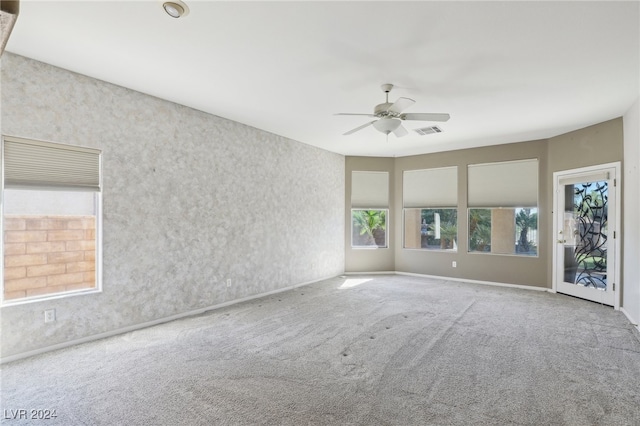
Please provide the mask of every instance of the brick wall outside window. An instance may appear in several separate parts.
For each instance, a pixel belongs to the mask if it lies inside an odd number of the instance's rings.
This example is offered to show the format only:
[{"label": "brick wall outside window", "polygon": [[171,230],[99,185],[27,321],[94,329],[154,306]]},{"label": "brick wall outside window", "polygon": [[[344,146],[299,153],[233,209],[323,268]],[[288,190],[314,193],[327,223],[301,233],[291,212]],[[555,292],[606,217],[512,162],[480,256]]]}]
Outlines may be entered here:
[{"label": "brick wall outside window", "polygon": [[13,300],[26,297],[38,296],[78,290],[96,288],[95,272],[96,236],[95,216],[25,216],[5,215],[4,220],[4,300]]}]

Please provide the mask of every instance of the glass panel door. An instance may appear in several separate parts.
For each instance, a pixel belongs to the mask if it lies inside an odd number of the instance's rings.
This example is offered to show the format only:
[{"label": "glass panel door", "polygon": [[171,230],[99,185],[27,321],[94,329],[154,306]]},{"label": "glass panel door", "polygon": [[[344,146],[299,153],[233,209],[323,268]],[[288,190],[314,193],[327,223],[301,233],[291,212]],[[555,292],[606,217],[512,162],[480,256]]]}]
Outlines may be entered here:
[{"label": "glass panel door", "polygon": [[558,219],[557,252],[556,259],[557,291],[563,293],[595,301],[609,305],[614,305],[614,273],[610,273],[615,256],[615,248],[610,217],[615,221],[615,204],[610,203],[616,191],[613,182],[614,173],[607,171],[589,174],[588,176],[567,176],[559,177],[556,183],[557,197],[556,221]]}]

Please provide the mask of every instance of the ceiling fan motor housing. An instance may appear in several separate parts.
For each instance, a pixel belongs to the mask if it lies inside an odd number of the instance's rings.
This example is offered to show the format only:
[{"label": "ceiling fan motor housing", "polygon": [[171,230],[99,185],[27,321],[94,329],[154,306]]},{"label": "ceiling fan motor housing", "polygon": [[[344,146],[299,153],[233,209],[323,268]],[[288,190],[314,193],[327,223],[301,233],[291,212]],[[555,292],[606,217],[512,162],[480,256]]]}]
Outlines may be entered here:
[{"label": "ceiling fan motor housing", "polygon": [[393,116],[393,113],[389,111],[389,108],[394,104],[392,103],[387,102],[379,104],[374,108],[374,115],[379,117],[392,116]]}]

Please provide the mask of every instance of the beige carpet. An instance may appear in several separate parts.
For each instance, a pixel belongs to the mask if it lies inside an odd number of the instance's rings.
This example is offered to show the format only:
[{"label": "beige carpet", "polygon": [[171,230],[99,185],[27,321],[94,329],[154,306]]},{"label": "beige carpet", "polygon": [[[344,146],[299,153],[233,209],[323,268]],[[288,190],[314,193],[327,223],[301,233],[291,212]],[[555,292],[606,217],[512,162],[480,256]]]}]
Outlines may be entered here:
[{"label": "beige carpet", "polygon": [[640,425],[640,338],[623,314],[591,302],[548,293],[400,276],[349,277],[328,280],[292,291],[138,331],[2,365],[2,417],[11,417],[15,410],[55,410],[57,418],[46,421],[3,420],[8,424],[87,425],[486,425]]}]

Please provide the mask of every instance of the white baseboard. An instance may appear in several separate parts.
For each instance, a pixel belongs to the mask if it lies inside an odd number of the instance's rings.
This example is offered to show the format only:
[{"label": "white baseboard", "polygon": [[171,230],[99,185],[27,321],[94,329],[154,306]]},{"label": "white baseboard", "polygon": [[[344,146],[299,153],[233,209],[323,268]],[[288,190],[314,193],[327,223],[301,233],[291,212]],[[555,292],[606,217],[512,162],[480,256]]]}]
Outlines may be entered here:
[{"label": "white baseboard", "polygon": [[624,307],[620,307],[620,311],[625,315],[632,325],[634,325],[640,332],[640,325],[637,319],[635,319],[631,316],[629,312],[624,309]]},{"label": "white baseboard", "polygon": [[541,291],[547,292],[551,290],[548,288],[538,287],[532,286],[502,283],[487,281],[474,280],[461,278],[456,278],[430,275],[413,273],[403,272],[396,271],[395,274],[400,275],[413,276],[425,278],[468,283],[486,285],[502,287],[515,288],[528,290]]},{"label": "white baseboard", "polygon": [[393,275],[397,273],[394,271],[372,271],[370,272],[346,272],[342,275]]},{"label": "white baseboard", "polygon": [[229,301],[214,305],[185,312],[167,317],[116,329],[101,333],[48,346],[34,350],[20,353],[0,358],[0,364],[6,363],[42,354],[48,352],[113,336],[134,331],[172,321],[179,319],[202,314],[206,312],[276,294],[318,282],[327,280],[335,277],[335,275],[301,283],[267,292]]}]

